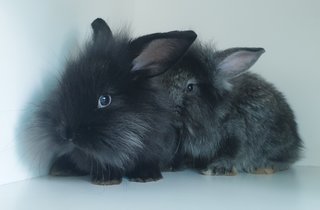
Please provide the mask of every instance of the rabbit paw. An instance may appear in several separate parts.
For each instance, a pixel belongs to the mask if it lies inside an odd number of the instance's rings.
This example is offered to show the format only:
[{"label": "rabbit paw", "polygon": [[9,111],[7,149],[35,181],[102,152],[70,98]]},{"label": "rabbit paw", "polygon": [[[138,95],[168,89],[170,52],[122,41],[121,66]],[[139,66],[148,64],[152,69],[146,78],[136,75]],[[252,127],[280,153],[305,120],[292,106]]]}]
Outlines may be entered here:
[{"label": "rabbit paw", "polygon": [[272,168],[258,168],[252,173],[255,174],[271,174],[275,173],[274,169]]},{"label": "rabbit paw", "polygon": [[147,165],[143,166],[139,165],[141,166],[135,168],[134,170],[127,174],[129,181],[138,182],[145,182],[156,181],[162,179],[162,177],[160,169],[158,167]]},{"label": "rabbit paw", "polygon": [[102,179],[92,178],[91,181],[93,184],[100,185],[116,185],[120,184],[122,180],[121,178],[115,179],[106,180]]},{"label": "rabbit paw", "polygon": [[216,175],[221,176],[221,175],[228,176],[235,176],[237,173],[235,169],[231,167],[232,168],[223,167],[219,167],[213,166],[215,167],[209,167],[205,169],[200,171],[201,174],[206,175],[215,176],[213,175],[218,176]]},{"label": "rabbit paw", "polygon": [[115,171],[103,171],[103,172],[96,174],[92,174],[91,177],[91,181],[93,184],[100,185],[116,185],[121,183],[122,179],[122,175],[119,173]]}]

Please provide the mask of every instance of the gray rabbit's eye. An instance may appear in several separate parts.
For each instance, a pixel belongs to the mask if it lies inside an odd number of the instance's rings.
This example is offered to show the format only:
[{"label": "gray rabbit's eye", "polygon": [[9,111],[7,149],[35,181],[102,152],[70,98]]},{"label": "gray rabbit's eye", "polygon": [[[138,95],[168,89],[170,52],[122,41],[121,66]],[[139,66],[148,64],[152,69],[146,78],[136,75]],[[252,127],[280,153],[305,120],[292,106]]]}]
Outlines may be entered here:
[{"label": "gray rabbit's eye", "polygon": [[98,108],[104,108],[110,105],[112,100],[110,95],[103,95],[99,97],[98,102]]},{"label": "gray rabbit's eye", "polygon": [[194,87],[194,84],[189,84],[187,85],[187,89],[189,92],[193,91]]},{"label": "gray rabbit's eye", "polygon": [[196,86],[198,83],[198,82],[195,78],[191,78],[187,81],[186,86],[187,84],[186,88],[187,92],[191,92],[195,91]]}]

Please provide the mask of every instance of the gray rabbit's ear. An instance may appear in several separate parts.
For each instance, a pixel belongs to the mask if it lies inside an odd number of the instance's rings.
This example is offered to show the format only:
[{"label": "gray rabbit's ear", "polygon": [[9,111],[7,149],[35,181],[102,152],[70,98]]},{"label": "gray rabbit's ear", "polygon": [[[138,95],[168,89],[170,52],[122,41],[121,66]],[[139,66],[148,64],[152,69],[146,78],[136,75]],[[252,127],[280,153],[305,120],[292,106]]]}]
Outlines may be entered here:
[{"label": "gray rabbit's ear", "polygon": [[112,32],[110,28],[104,20],[100,18],[96,18],[91,24],[91,25],[93,32],[93,41],[96,42],[102,43],[105,41],[107,41],[113,38],[113,36]]},{"label": "gray rabbit's ear", "polygon": [[196,38],[197,36],[195,32],[191,31],[172,31],[165,33],[159,33],[151,34],[137,38],[130,43],[130,51],[132,62],[132,67],[131,71],[134,72],[140,73],[140,75],[151,76],[159,75],[164,72],[169,68],[179,61],[179,60],[187,51]]},{"label": "gray rabbit's ear", "polygon": [[223,78],[230,79],[236,77],[250,68],[259,58],[265,51],[263,48],[231,48],[221,52],[218,52],[218,56],[217,69],[219,75],[225,77]]}]

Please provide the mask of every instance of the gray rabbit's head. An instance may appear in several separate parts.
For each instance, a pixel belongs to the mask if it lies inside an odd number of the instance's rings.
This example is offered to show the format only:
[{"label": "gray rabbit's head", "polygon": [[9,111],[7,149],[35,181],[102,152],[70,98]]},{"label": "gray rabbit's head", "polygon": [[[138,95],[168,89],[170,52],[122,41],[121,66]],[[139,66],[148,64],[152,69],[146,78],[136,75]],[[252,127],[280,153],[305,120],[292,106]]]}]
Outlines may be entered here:
[{"label": "gray rabbit's head", "polygon": [[177,114],[181,116],[183,119],[189,116],[193,116],[192,119],[195,124],[197,121],[202,122],[214,108],[214,107],[224,103],[222,102],[228,99],[228,94],[232,94],[233,84],[233,79],[245,72],[254,64],[265,51],[263,48],[232,48],[222,51],[217,51],[213,48],[208,46],[204,46],[199,43],[196,43],[183,58],[176,67],[175,71],[168,71],[163,77],[163,82],[175,104],[174,108]]}]

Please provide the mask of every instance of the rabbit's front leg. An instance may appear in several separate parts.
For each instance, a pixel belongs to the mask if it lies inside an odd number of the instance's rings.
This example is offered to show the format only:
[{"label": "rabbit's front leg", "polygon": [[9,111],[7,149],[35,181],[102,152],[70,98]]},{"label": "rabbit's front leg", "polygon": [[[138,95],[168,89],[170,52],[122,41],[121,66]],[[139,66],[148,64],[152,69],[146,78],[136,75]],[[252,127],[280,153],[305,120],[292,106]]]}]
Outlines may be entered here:
[{"label": "rabbit's front leg", "polygon": [[212,163],[208,165],[205,169],[201,170],[200,171],[201,174],[206,175],[216,175],[220,176],[222,175],[229,176],[233,176],[237,174],[237,172],[235,168],[233,167],[232,160],[228,159],[221,158],[221,159],[216,160]]},{"label": "rabbit's front leg", "polygon": [[119,170],[118,169],[108,165],[103,166],[98,164],[93,164],[92,167],[90,174],[91,180],[92,183],[98,185],[114,185],[119,184],[123,181],[122,180],[123,173]]},{"label": "rabbit's front leg", "polygon": [[126,175],[130,181],[139,182],[145,182],[156,181],[163,178],[162,177],[162,176],[159,165],[158,163],[148,162],[142,161],[138,163],[137,164],[134,169],[127,173],[127,175]]}]

